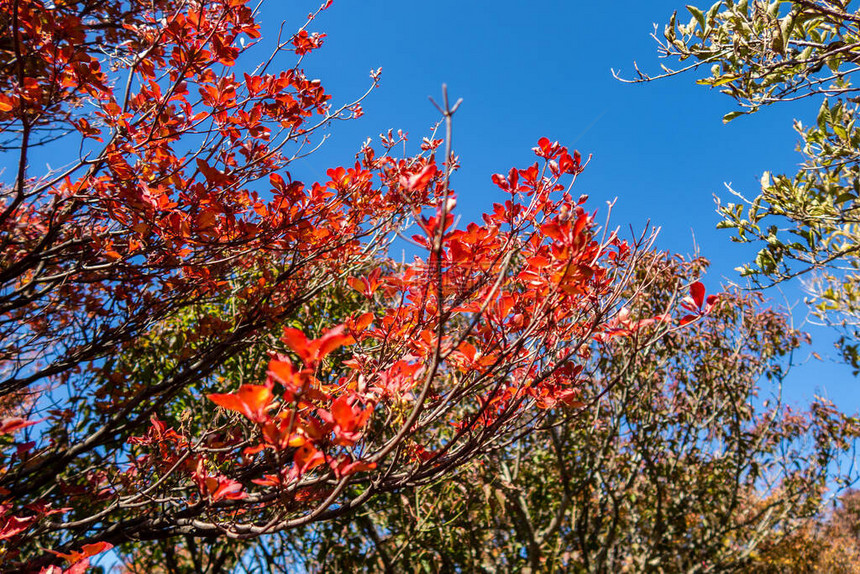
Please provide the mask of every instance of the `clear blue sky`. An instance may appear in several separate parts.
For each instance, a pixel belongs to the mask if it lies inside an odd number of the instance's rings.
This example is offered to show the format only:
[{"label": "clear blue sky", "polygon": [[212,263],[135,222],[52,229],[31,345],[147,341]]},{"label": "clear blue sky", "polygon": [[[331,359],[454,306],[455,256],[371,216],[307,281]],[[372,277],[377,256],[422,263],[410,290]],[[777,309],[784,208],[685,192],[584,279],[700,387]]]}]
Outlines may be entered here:
[{"label": "clear blue sky", "polygon": [[[655,22],[662,26],[676,8],[688,18],[681,0],[602,2],[437,1],[429,3],[386,0],[338,0],[310,26],[309,30],[328,34],[323,48],[305,59],[307,74],[321,79],[337,105],[359,96],[369,84],[368,71],[383,67],[381,87],[364,102],[365,117],[334,126],[331,138],[320,152],[293,166],[298,179],[320,179],[326,168],[350,162],[361,141],[392,128],[407,131],[416,147],[438,116],[426,97],[439,97],[441,83],[447,83],[452,97],[465,99],[455,118],[454,147],[463,164],[453,183],[459,194],[459,207],[465,219],[475,219],[499,197],[489,175],[535,161],[530,148],[544,135],[594,158],[577,183],[577,192],[590,194],[590,206],[604,210],[606,201],[618,197],[612,223],[640,230],[647,220],[662,228],[658,246],[683,254],[693,253],[695,243],[714,265],[705,281],[710,293],[727,281],[741,281],[733,269],[748,259],[752,249],[730,242],[730,232],[717,230],[713,194],[729,199],[725,182],[749,196],[755,196],[762,171],[793,172],[799,160],[792,118],[812,121],[818,103],[803,103],[770,109],[723,126],[720,118],[734,107],[731,99],[696,83],[694,74],[644,85],[625,85],[612,78],[611,68],[631,78],[634,60],[645,70],[657,71],[659,63],[651,33]],[[827,395],[845,410],[856,411],[860,396],[849,370],[834,360],[831,332],[804,324],[815,338],[814,348],[826,361],[811,360],[793,371],[786,384],[787,399],[800,405],[817,393]],[[273,34],[282,19],[290,32],[317,3],[269,1],[263,11],[264,34]],[[803,294],[791,286],[767,294],[781,305],[784,297],[795,303]],[[803,325],[806,312],[801,304],[794,314],[797,326]]]}]

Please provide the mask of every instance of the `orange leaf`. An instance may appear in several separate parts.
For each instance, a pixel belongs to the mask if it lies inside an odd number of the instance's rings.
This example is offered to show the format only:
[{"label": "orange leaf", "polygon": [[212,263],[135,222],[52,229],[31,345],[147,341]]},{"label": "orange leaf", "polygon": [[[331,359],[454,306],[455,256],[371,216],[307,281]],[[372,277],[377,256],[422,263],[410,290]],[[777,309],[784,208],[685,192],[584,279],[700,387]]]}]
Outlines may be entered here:
[{"label": "orange leaf", "polygon": [[104,541],[95,543],[87,544],[82,547],[82,552],[85,557],[91,557],[111,549],[114,548],[112,544]]},{"label": "orange leaf", "polygon": [[352,430],[352,426],[355,421],[355,415],[346,397],[341,397],[332,403],[331,413],[335,423],[348,430]]},{"label": "orange leaf", "polygon": [[354,325],[354,329],[357,334],[365,330],[374,320],[374,316],[372,312],[367,312],[358,317],[355,321]]},{"label": "orange leaf", "polygon": [[0,112],[6,112],[10,111],[15,108],[12,99],[4,94],[0,94]]},{"label": "orange leaf", "polygon": [[294,455],[294,464],[290,472],[290,478],[296,478],[302,475],[325,462],[325,458],[322,452],[313,447],[310,443],[307,443],[298,448]]},{"label": "orange leaf", "polygon": [[206,396],[218,405],[226,409],[238,412],[253,421],[261,423],[266,422],[269,418],[266,412],[271,405],[273,395],[268,387],[261,385],[242,385],[236,393],[222,394],[210,394]]},{"label": "orange leaf", "polygon": [[327,331],[321,338],[314,341],[316,348],[316,357],[318,360],[323,358],[330,353],[340,347],[347,344],[351,337],[346,333],[343,324]]},{"label": "orange leaf", "polygon": [[539,269],[548,266],[551,262],[548,258],[542,255],[537,255],[528,259],[527,262],[531,267]]},{"label": "orange leaf", "polygon": [[365,292],[365,282],[358,278],[354,277],[348,277],[347,282],[356,292],[364,294]]}]

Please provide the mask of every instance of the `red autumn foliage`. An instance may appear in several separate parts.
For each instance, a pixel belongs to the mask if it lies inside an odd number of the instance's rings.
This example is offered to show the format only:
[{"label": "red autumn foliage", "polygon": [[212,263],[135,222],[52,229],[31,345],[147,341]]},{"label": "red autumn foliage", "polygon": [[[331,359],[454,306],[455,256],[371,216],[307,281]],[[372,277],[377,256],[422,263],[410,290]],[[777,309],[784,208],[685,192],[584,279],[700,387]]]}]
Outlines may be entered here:
[{"label": "red autumn foliage", "polygon": [[[578,153],[543,138],[538,143],[536,164],[491,178],[504,195],[479,222],[455,226],[456,195],[449,178],[457,163],[453,154],[437,155],[441,140],[428,140],[414,157],[394,158],[390,150],[404,134],[381,136],[383,152],[366,145],[351,166],[331,168],[325,181],[308,184],[292,179],[288,165],[323,126],[361,113],[357,101],[336,108],[321,84],[296,67],[273,71],[272,58],[287,50],[302,58],[321,45],[324,34],[300,30],[251,71],[239,75],[237,63],[262,37],[248,0],[99,0],[87,3],[1,0],[3,24],[0,53],[0,150],[15,157],[16,167],[0,198],[0,397],[30,396],[27,411],[3,418],[0,475],[0,563],[4,571],[57,571],[64,559],[71,569],[86,570],[93,555],[130,540],[158,540],[180,535],[247,538],[348,513],[375,494],[433,480],[493,447],[500,436],[539,422],[547,409],[577,404],[581,361],[594,341],[655,325],[647,316],[619,332],[612,321],[626,280],[653,238],[647,234],[629,241],[600,231],[594,215],[568,189],[584,166]],[[348,285],[363,296],[352,311],[331,317],[328,330],[317,333],[295,327],[305,309],[338,285]],[[265,381],[221,381],[218,376],[250,349],[275,344]],[[416,225],[414,262],[399,263],[385,259],[385,246],[412,220]],[[65,165],[60,170],[34,173],[32,160],[41,147],[55,152]]]},{"label": "red autumn foliage", "polygon": [[690,313],[681,318],[679,322],[682,326],[699,318],[708,313],[713,306],[718,300],[718,295],[712,295],[705,297],[706,290],[704,285],[700,281],[696,281],[691,285],[689,290],[690,294],[681,301],[681,307]]}]

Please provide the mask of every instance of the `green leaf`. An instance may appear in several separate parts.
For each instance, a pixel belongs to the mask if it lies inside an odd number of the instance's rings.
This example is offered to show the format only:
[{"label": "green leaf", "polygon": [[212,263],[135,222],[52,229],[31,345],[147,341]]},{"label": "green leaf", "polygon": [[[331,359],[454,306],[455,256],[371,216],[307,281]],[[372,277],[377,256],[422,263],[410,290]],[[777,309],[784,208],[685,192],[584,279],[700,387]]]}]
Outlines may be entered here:
[{"label": "green leaf", "polygon": [[830,116],[829,104],[826,98],[822,103],[817,116],[817,124],[820,130],[825,130]]},{"label": "green leaf", "polygon": [[703,31],[705,30],[706,26],[706,19],[704,14],[701,10],[696,7],[691,5],[687,5],[686,8],[696,20]]},{"label": "green leaf", "polygon": [[[732,82],[740,77],[736,75],[727,75],[719,78],[710,84],[715,87],[723,85]],[[740,114],[744,114],[741,111]],[[725,117],[724,120],[725,122]]]},{"label": "green leaf", "polygon": [[733,111],[723,116],[723,120],[722,118],[723,123],[728,123],[738,117],[742,115],[744,115],[748,112],[740,111]]},{"label": "green leaf", "polygon": [[778,15],[781,2],[780,0],[773,0],[768,7],[768,14],[775,19]]},{"label": "green leaf", "polygon": [[670,19],[668,24],[664,27],[664,36],[669,42],[674,43],[677,38],[676,31],[676,27],[677,11],[674,11]]},{"label": "green leaf", "polygon": [[723,1],[717,1],[709,10],[707,14],[707,20],[709,23],[714,20],[719,11]]},{"label": "green leaf", "polygon": [[843,126],[837,124],[833,124],[832,128],[834,132],[838,137],[844,141],[847,141],[849,138],[847,132]]},{"label": "green leaf", "polygon": [[783,39],[784,45],[787,45],[794,27],[796,19],[796,12],[792,10],[792,11],[783,18],[780,22],[780,31]]}]

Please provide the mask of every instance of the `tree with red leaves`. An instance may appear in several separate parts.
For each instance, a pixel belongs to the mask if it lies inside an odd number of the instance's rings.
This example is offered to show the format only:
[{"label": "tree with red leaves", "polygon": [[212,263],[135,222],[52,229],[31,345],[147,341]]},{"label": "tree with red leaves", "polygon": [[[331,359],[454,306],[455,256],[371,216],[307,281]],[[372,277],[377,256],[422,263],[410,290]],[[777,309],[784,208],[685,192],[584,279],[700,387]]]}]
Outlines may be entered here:
[{"label": "tree with red leaves", "polygon": [[[380,149],[365,145],[352,165],[330,169],[325,180],[309,185],[291,178],[288,164],[307,150],[325,124],[362,114],[358,100],[336,108],[319,82],[305,77],[300,62],[322,44],[323,35],[307,30],[320,9],[288,40],[280,39],[267,58],[242,75],[234,72],[243,53],[261,41],[255,11],[246,0],[2,0],[0,127],[4,157],[16,166],[0,192],[0,386],[5,418],[0,423],[0,563],[4,571],[85,571],[91,558],[118,544],[218,536],[242,540],[348,514],[375,495],[435,480],[542,420],[548,411],[576,405],[590,342],[668,326],[670,317],[618,317],[624,285],[650,247],[652,233],[627,240],[601,228],[570,187],[584,166],[579,154],[543,137],[534,150],[537,162],[491,178],[504,196],[481,221],[459,227],[454,218],[452,119],[458,104],[440,106],[446,137],[428,138],[414,157],[393,157],[394,138],[382,137]],[[388,242],[411,227],[416,258],[407,264],[385,258]],[[292,51],[295,67],[274,71],[274,59]],[[689,322],[707,311],[694,292]],[[64,167],[37,171],[47,153]]]}]

